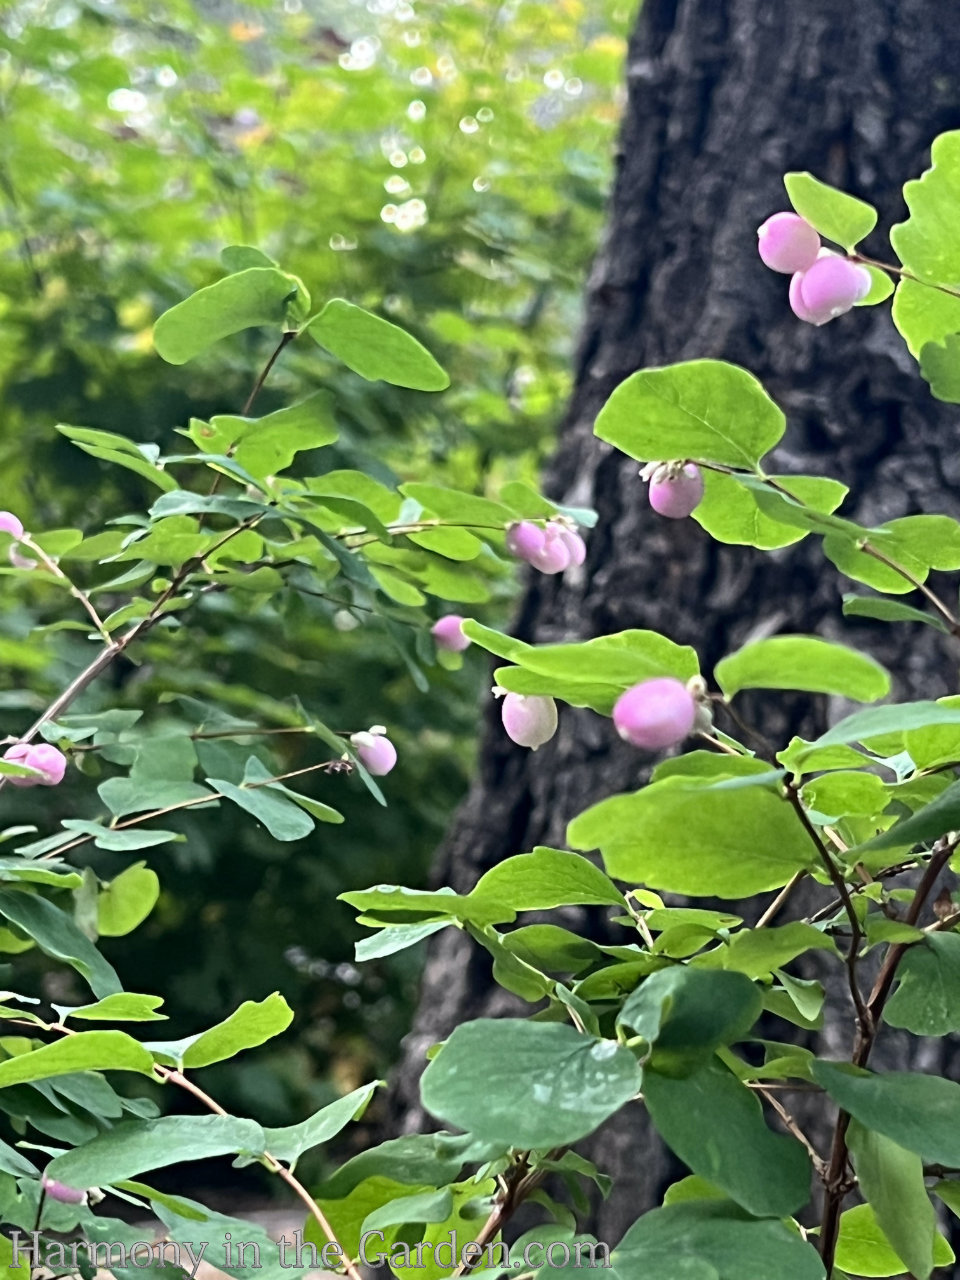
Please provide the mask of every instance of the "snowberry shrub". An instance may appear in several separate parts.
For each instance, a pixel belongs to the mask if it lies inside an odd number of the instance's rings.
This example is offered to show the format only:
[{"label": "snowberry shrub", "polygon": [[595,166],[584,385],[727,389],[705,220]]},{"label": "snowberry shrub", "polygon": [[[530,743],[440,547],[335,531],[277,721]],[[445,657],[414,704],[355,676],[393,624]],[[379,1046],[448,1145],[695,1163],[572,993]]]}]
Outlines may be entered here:
[{"label": "snowberry shrub", "polygon": [[[60,592],[65,620],[82,623],[89,662],[29,725],[17,726],[0,766],[0,785],[63,776],[47,745],[97,783],[97,802],[26,841],[22,824],[5,831],[0,912],[9,934],[74,973],[69,1002],[55,1005],[16,989],[4,992],[0,1106],[10,1120],[0,1154],[3,1225],[25,1234],[56,1273],[63,1234],[129,1244],[140,1235],[125,1219],[151,1208],[170,1246],[253,1238],[245,1222],[151,1187],[153,1170],[216,1157],[267,1168],[304,1207],[306,1240],[330,1248],[322,1263],[360,1280],[358,1264],[386,1258],[398,1275],[414,1265],[410,1242],[455,1240],[453,1269],[435,1265],[424,1280],[471,1271],[522,1203],[539,1214],[534,1238],[604,1253],[542,1181],[555,1176],[582,1205],[581,1180],[607,1181],[575,1145],[623,1109],[643,1106],[662,1140],[689,1171],[615,1243],[611,1262],[623,1280],[820,1280],[908,1273],[922,1280],[953,1260],[936,1215],[960,1210],[960,1084],[925,1072],[872,1072],[872,1052],[886,1025],[926,1038],[960,1033],[960,707],[958,699],[889,703],[890,674],[870,656],[835,640],[785,634],[748,643],[704,671],[694,649],[642,628],[574,643],[530,645],[469,619],[460,634],[497,657],[505,732],[534,749],[554,735],[557,700],[595,714],[602,730],[664,753],[647,783],[570,817],[564,848],[509,849],[468,893],[381,885],[340,894],[373,932],[357,949],[367,961],[415,945],[444,926],[461,928],[492,956],[494,977],[534,1015],[464,1022],[431,1054],[420,1084],[424,1107],[445,1129],[366,1149],[318,1188],[297,1176],[298,1158],[357,1119],[379,1084],[371,1081],[284,1130],[223,1111],[196,1073],[284,1032],[293,1014],[280,993],[243,1004],[225,1022],[173,1043],[131,1030],[156,1018],[160,994],[129,993],[95,944],[97,908],[112,889],[72,853],[95,845],[132,852],[177,839],[160,817],[191,805],[233,805],[282,841],[342,819],[334,806],[300,790],[311,771],[333,800],[339,786],[402,786],[404,762],[382,727],[330,729],[318,708],[300,706],[283,731],[308,734],[318,758],[294,779],[246,753],[250,724],[217,732],[233,745],[234,776],[197,774],[198,723],[185,722],[164,748],[177,767],[172,778],[135,765],[148,757],[151,723],[118,729],[84,709],[84,694],[159,625],[176,630],[213,595],[240,590],[320,594],[334,581],[362,624],[371,612],[423,635],[412,667],[438,656],[426,610],[397,600],[444,599],[438,558],[463,559],[463,512],[469,510],[478,574],[507,556],[558,571],[579,561],[572,524],[590,527],[592,512],[564,509],[514,484],[496,498],[411,483],[389,492],[358,526],[370,477],[340,472],[336,493],[354,481],[349,524],[322,486],[285,475],[295,456],[336,437],[320,397],[301,402],[294,417],[250,417],[262,381],[291,342],[306,359],[314,340],[354,370],[427,392],[446,386],[443,370],[413,336],[339,298],[313,311],[303,283],[248,247],[225,252],[227,275],[159,318],[154,344],[172,364],[194,359],[219,335],[273,324],[275,347],[242,414],[189,423],[193,453],[131,452],[129,440],[64,425],[66,438],[149,479],[159,492],[149,509],[74,541],[4,525],[39,567],[5,570],[8,592]],[[925,623],[960,640],[960,616],[924,583],[930,571],[960,570],[960,524],[944,516],[909,516],[868,530],[836,512],[843,488],[823,477],[772,477],[764,461],[786,430],[782,413],[749,371],[706,358],[633,374],[614,391],[596,420],[596,435],[646,466],[692,468],[707,484],[688,512],[717,538],[771,548],[813,535],[843,575],[873,590],[845,601],[848,614]],[[851,305],[876,305],[896,289],[893,316],[934,395],[958,402],[960,228],[942,214],[960,183],[960,132],[936,140],[932,168],[905,190],[910,217],[890,233],[902,264],[879,265],[856,247],[877,222],[871,207],[802,173],[785,179],[797,216],[845,253]],[[736,700],[755,689],[864,703],[818,738],[757,746]],[[622,944],[602,947],[559,924],[526,926],[517,916],[578,906],[608,910]],[[794,967],[813,951],[845,989],[847,1043],[820,1042],[825,987]],[[808,318],[839,306],[833,258],[799,264]],[[121,594],[112,559],[142,556],[135,579],[155,585],[103,616],[99,587]],[[117,1071],[136,1072],[187,1102],[171,1115],[111,1083]],[[801,229],[781,219],[760,239],[773,266],[790,272]],[[835,1124],[830,1149],[816,1149],[793,1099],[810,1096]],[[133,928],[156,901],[156,879],[126,893]],[[72,577],[52,547],[88,544]],[[3,1231],[0,1261],[14,1265],[11,1237]],[[694,910],[671,895],[711,900]]]}]

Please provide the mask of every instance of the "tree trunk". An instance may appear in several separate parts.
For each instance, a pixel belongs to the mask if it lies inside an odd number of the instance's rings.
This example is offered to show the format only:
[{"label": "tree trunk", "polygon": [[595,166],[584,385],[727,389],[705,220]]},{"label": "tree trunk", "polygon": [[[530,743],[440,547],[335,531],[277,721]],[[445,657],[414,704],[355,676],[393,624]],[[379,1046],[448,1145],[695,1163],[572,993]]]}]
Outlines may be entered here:
[{"label": "tree trunk", "polygon": [[[575,386],[545,490],[558,500],[599,510],[586,565],[559,578],[530,573],[513,633],[538,643],[593,637],[633,627],[651,628],[696,648],[706,673],[720,657],[752,638],[781,631],[840,635],[870,650],[897,675],[899,697],[938,697],[956,688],[956,658],[946,638],[923,626],[841,623],[841,594],[852,587],[827,562],[816,537],[774,554],[716,544],[694,521],[664,521],[649,511],[637,464],[592,437],[594,417],[615,386],[636,369],[697,357],[725,358],[753,371],[788,414],[789,427],[776,461],[780,470],[833,475],[851,487],[844,511],[867,524],[927,510],[958,514],[957,410],[932,400],[891,323],[888,306],[858,310],[819,329],[797,321],[787,306],[787,280],[764,269],[756,253],[755,227],[784,204],[783,171],[805,169],[878,205],[882,228],[906,216],[899,188],[928,165],[931,138],[959,123],[960,30],[933,0],[645,0],[627,57],[628,96],[608,231],[589,280]],[[607,719],[564,708],[557,737],[534,755],[506,740],[492,698],[486,712],[479,775],[438,856],[435,881],[466,892],[493,863],[542,843],[563,847],[566,822],[600,797],[637,786],[644,766],[639,754],[618,742]],[[420,1106],[417,1085],[426,1049],[464,1020],[516,1012],[517,1001],[492,984],[486,953],[453,928],[438,935],[430,946],[418,1016],[393,1088],[394,1132],[432,1126]],[[614,1195],[598,1212],[592,1227],[611,1243],[641,1211],[657,1204],[669,1161],[637,1106],[621,1114],[592,1140],[590,1154],[618,1180]],[[753,724],[782,743],[791,731],[819,732],[836,712],[825,701],[769,694],[747,706]],[[845,1050],[851,1029],[847,1013],[827,1031],[832,1049]],[[876,235],[865,246],[879,258],[890,257],[884,236]]]}]

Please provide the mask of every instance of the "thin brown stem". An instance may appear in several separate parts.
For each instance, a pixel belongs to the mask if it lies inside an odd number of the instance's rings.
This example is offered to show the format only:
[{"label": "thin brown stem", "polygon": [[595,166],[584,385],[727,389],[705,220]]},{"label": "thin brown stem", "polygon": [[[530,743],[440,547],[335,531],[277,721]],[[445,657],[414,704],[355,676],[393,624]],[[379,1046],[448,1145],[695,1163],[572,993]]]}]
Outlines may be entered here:
[{"label": "thin brown stem", "polygon": [[911,281],[945,293],[951,296],[960,298],[960,290],[944,285],[924,280],[902,266],[886,263],[863,255],[859,253],[848,254],[850,260],[865,265],[872,266]]},{"label": "thin brown stem", "polygon": [[945,603],[926,584],[921,582],[902,566],[882,553],[868,541],[858,542],[859,549],[886,566],[899,575],[915,589],[921,592],[943,618],[954,636],[960,637],[960,622]]},{"label": "thin brown stem", "polygon": [[287,345],[297,337],[297,331],[285,331],[282,335],[280,342],[269,358],[266,364],[257,379],[241,411],[241,416],[247,417],[274,366]]},{"label": "thin brown stem", "polygon": [[801,1129],[798,1123],[790,1113],[765,1085],[761,1085],[757,1090],[768,1104],[778,1115],[787,1129],[801,1144],[805,1148],[818,1175],[823,1178],[827,1167],[826,1163]]},{"label": "thin brown stem", "polygon": [[45,568],[66,585],[70,592],[82,605],[106,644],[110,644],[111,637],[88,595],[73,583],[56,561],[28,536],[23,536],[17,541],[35,554]]},{"label": "thin brown stem", "polygon": [[766,909],[756,923],[755,928],[761,928],[766,927],[788,902],[796,888],[806,877],[808,873],[804,869],[795,874]]},{"label": "thin brown stem", "polygon": [[[546,1169],[528,1169],[528,1154],[524,1153],[504,1176],[499,1197],[480,1231],[475,1238],[475,1243],[484,1249],[497,1235],[511,1216],[545,1178]],[[475,1269],[483,1255],[480,1253],[476,1260],[462,1260],[451,1273],[450,1280],[456,1280]],[[554,1158],[558,1158],[563,1149],[549,1153]]]}]

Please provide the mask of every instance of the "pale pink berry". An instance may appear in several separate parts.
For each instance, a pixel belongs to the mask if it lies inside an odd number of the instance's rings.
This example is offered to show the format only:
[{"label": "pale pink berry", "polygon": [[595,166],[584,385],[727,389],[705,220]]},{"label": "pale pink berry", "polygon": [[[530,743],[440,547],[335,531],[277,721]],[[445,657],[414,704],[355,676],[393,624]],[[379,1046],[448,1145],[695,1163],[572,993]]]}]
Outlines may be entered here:
[{"label": "pale pink berry", "polygon": [[635,746],[651,750],[659,750],[676,745],[689,735],[694,726],[697,714],[697,704],[693,695],[683,683],[671,677],[660,677],[639,683],[622,694],[613,708],[613,721],[620,736]]},{"label": "pale pink berry", "polygon": [[677,519],[689,516],[703,498],[704,482],[699,468],[694,463],[687,463],[680,469],[668,465],[654,473],[649,485],[649,503],[657,513],[665,517]]},{"label": "pale pink berry", "polygon": [[530,563],[544,574],[554,574],[562,572],[568,567],[571,561],[571,552],[564,540],[562,527],[552,522],[546,525],[543,547],[530,558]]},{"label": "pale pink berry", "polygon": [[569,564],[579,566],[584,563],[586,556],[586,549],[583,539],[577,531],[566,526],[560,526],[560,537],[569,552]]},{"label": "pale pink berry", "polygon": [[533,556],[542,551],[545,540],[545,532],[541,527],[529,521],[522,521],[509,526],[506,536],[506,545],[509,552],[519,558],[531,563]]},{"label": "pale pink berry", "polygon": [[3,759],[11,763],[27,766],[37,771],[36,776],[7,776],[6,780],[14,787],[55,786],[61,782],[65,773],[67,762],[66,758],[57,748],[45,743],[36,744],[18,743],[8,749],[4,754]]},{"label": "pale pink berry", "polygon": [[49,1198],[64,1204],[84,1204],[87,1199],[87,1191],[69,1186],[54,1179],[50,1179],[44,1174],[42,1178],[42,1187]]},{"label": "pale pink berry", "polygon": [[552,697],[509,692],[504,696],[501,709],[502,723],[509,738],[518,745],[536,750],[554,736],[558,726],[558,718],[556,704]]},{"label": "pale pink berry", "polygon": [[821,246],[820,237],[814,228],[797,214],[790,212],[780,212],[771,216],[758,229],[758,249],[761,258],[766,265],[775,271],[789,274],[807,270],[816,260]]},{"label": "pale pink berry", "polygon": [[379,725],[374,725],[367,731],[355,733],[350,738],[360,761],[370,774],[376,776],[384,776],[393,769],[397,761],[396,749],[386,736],[386,729]]},{"label": "pale pink berry", "polygon": [[819,326],[848,311],[869,292],[872,282],[869,272],[863,267],[835,254],[828,254],[818,258],[811,267],[792,279],[790,291],[791,307],[800,319]]},{"label": "pale pink berry", "polygon": [[452,614],[441,617],[430,629],[438,648],[460,653],[467,648],[471,642],[462,632],[462,624],[465,619],[460,615]]},{"label": "pale pink berry", "polygon": [[10,512],[6,511],[0,511],[0,532],[8,533],[17,539],[22,538],[24,531],[24,526],[17,516]]}]

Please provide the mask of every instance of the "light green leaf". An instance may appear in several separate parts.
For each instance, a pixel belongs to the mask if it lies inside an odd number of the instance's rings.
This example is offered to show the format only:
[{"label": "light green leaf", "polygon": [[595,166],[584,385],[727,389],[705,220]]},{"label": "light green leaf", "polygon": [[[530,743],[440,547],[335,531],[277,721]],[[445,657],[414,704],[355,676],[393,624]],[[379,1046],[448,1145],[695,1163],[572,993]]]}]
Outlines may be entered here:
[{"label": "light green leaf", "polygon": [[791,172],[783,177],[788,196],[795,211],[823,235],[849,251],[873,230],[877,222],[877,211],[865,202],[820,181],[808,172]]},{"label": "light green leaf", "polygon": [[898,733],[934,725],[960,725],[960,707],[950,707],[933,701],[917,701],[865,709],[854,713],[840,721],[812,743],[805,744],[791,756],[790,768],[803,766],[812,753],[823,748],[866,742],[889,733]]},{"label": "light green leaf", "polygon": [[157,1008],[163,1003],[162,997],[132,993],[117,993],[95,1003],[79,1006],[54,1006],[61,1020],[72,1018],[102,1021],[145,1021],[166,1020],[167,1015],[156,1013]]},{"label": "light green leaf", "polygon": [[891,311],[894,322],[912,355],[919,361],[923,353],[930,345],[942,342],[951,335],[960,332],[960,298],[910,278],[901,278],[896,288]]},{"label": "light green leaf", "polygon": [[426,391],[440,391],[449,385],[449,377],[423,345],[403,329],[343,299],[336,298],[329,301],[318,314],[306,322],[304,329],[318,343],[360,376],[370,381],[381,380],[400,386]]},{"label": "light green leaf", "polygon": [[28,892],[16,890],[0,890],[0,915],[26,932],[48,956],[65,961],[76,969],[88,982],[95,996],[102,998],[121,991],[122,985],[115,971],[66,913],[44,898]]},{"label": "light green leaf", "polygon": [[570,1026],[556,1023],[536,1023],[514,1018],[484,1019],[459,1025],[427,1068],[421,1080],[421,1100],[431,1114],[485,1140],[525,1149],[565,1146],[590,1133],[638,1092],[641,1072],[632,1054],[614,1042],[581,1035]]},{"label": "light green leaf", "polygon": [[149,916],[159,898],[160,888],[159,878],[154,871],[142,862],[138,862],[126,868],[107,885],[99,895],[97,903],[97,928],[101,935],[111,937],[124,936],[132,931]]},{"label": "light green leaf", "polygon": [[871,279],[871,287],[866,295],[853,304],[858,307],[877,305],[893,295],[896,285],[894,281],[886,271],[872,264],[860,263],[861,269],[866,271]]},{"label": "light green leaf", "polygon": [[903,1264],[919,1280],[928,1280],[934,1266],[934,1247],[938,1236],[934,1211],[924,1183],[923,1164],[920,1157],[852,1120],[847,1130],[847,1143],[853,1159],[862,1194],[872,1208],[877,1224]]},{"label": "light green leaf", "polygon": [[136,1177],[146,1171],[218,1156],[263,1152],[264,1132],[254,1121],[221,1115],[167,1116],[154,1119],[124,1121],[86,1143],[55,1157],[46,1168],[47,1175],[75,1187],[101,1186]]},{"label": "light green leaf", "polygon": [[259,479],[280,473],[291,465],[298,452],[319,448],[334,442],[339,434],[334,420],[332,395],[325,391],[318,391],[301,401],[257,419],[228,415],[214,416],[209,423],[192,420],[189,434],[202,450],[210,454],[230,453],[243,468]]},{"label": "light green leaf", "polygon": [[960,334],[954,333],[946,336],[942,342],[926,342],[920,352],[921,374],[930,385],[931,394],[939,400],[950,403],[960,403]]},{"label": "light green leaf", "polygon": [[802,921],[795,921],[782,926],[746,929],[735,934],[722,953],[724,969],[740,972],[750,978],[765,978],[800,955],[810,950],[836,951],[835,943],[821,931]]},{"label": "light green leaf", "polygon": [[[890,235],[891,243],[904,265],[923,281],[935,284],[956,285],[960,277],[960,240],[953,222],[953,213],[960,198],[960,130],[939,135],[931,146],[931,167],[919,178],[905,183],[903,193],[910,215],[907,220],[892,227]],[[948,332],[960,331],[959,323]]]},{"label": "light green leaf", "polygon": [[[864,1204],[848,1209],[841,1215],[840,1228],[835,1258],[838,1266],[858,1277],[889,1277],[903,1275],[904,1264],[878,1223],[871,1204]],[[953,1251],[939,1232],[935,1238],[933,1252],[935,1266],[949,1265],[954,1259]]]},{"label": "light green leaf", "polygon": [[314,823],[309,815],[279,790],[271,786],[238,786],[226,780],[213,778],[207,778],[208,784],[221,794],[255,817],[276,840],[291,841],[303,839],[314,830]]},{"label": "light green leaf", "polygon": [[288,304],[297,296],[296,280],[276,268],[253,267],[228,276],[191,295],[161,315],[153,328],[154,345],[159,355],[170,364],[184,364],[202,353],[219,340],[247,328],[264,326],[273,328],[278,339],[286,319]]},{"label": "light green leaf", "polygon": [[814,864],[816,850],[787,803],[771,791],[759,787],[732,791],[690,788],[690,779],[675,777],[651,784],[636,793],[610,797],[577,816],[568,829],[568,841],[578,849],[600,848],[607,871],[614,878],[660,890],[726,898],[744,897],[783,886],[796,872]]},{"label": "light green leaf", "polygon": [[850,770],[838,770],[809,781],[803,788],[803,798],[806,804],[821,814],[833,819],[853,815],[871,817],[881,814],[889,801],[890,796],[882,780],[874,774]]},{"label": "light green leaf", "polygon": [[[797,527],[796,523],[780,523],[761,509],[755,490],[743,484],[737,475],[705,469],[703,474],[705,484],[704,497],[693,513],[693,518],[718,541],[767,549],[780,548],[799,541],[809,530]],[[818,512],[831,513],[839,506],[848,492],[848,487],[830,478],[803,476],[771,476],[770,480],[786,487],[801,502]]]},{"label": "light green leaf", "polygon": [[857,854],[897,848],[909,849],[915,844],[932,842],[941,836],[960,827],[960,780],[952,783],[932,801],[872,839],[857,847]]},{"label": "light green leaf", "polygon": [[843,596],[843,612],[845,616],[867,617],[887,621],[900,621],[919,622],[932,627],[946,634],[948,630],[942,620],[936,616],[898,601],[888,600],[882,597],[860,596],[848,593]]},{"label": "light green leaf", "polygon": [[757,1217],[787,1217],[807,1202],[810,1192],[810,1165],[804,1150],[795,1139],[771,1132],[765,1123],[759,1099],[720,1064],[706,1066],[685,1078],[677,1079],[652,1069],[645,1070],[643,1083],[645,1103],[655,1127],[673,1153],[694,1172],[725,1191],[732,1199]]},{"label": "light green leaf", "polygon": [[91,837],[95,847],[120,852],[128,852],[155,846],[173,841],[183,841],[184,835],[171,831],[139,827],[127,829],[113,829],[101,823],[77,819],[64,819],[62,825],[66,830]]},{"label": "light green leaf", "polygon": [[850,648],[814,637],[789,635],[773,637],[751,643],[719,662],[715,669],[715,678],[727,698],[746,688],[784,689],[834,694],[859,701],[875,701],[890,691],[890,677],[883,667],[871,658]]},{"label": "light green leaf", "polygon": [[431,1190],[397,1198],[367,1215],[361,1226],[361,1233],[376,1231],[387,1227],[442,1222],[451,1214],[453,1206],[452,1190],[448,1187],[436,1191]]},{"label": "light green leaf", "polygon": [[448,926],[449,921],[441,920],[417,924],[404,924],[384,927],[372,935],[362,939],[355,944],[355,958],[358,963],[389,956],[416,944]]},{"label": "light green leaf", "polygon": [[265,1129],[266,1147],[278,1159],[288,1162],[295,1162],[303,1152],[327,1141],[338,1134],[352,1121],[361,1117],[371,1097],[382,1082],[375,1081],[353,1091],[322,1108],[303,1122],[280,1129]]},{"label": "light green leaf", "polygon": [[625,907],[626,899],[608,877],[587,859],[577,854],[538,846],[531,853],[515,856],[497,864],[483,875],[468,897],[471,902],[489,902],[509,905],[514,911],[541,910],[568,905],[610,905]]},{"label": "light green leaf", "polygon": [[782,438],[786,423],[782,413],[751,374],[737,366],[714,360],[696,360],[656,369],[644,369],[630,376],[616,388],[596,418],[595,434],[640,461],[661,461],[685,458],[754,470],[760,458]]},{"label": "light green leaf", "polygon": [[187,1048],[183,1056],[184,1068],[197,1069],[230,1058],[247,1049],[259,1046],[285,1030],[293,1020],[293,1013],[286,1001],[280,994],[275,992],[260,1002],[245,1001],[223,1022],[203,1033]]},{"label": "light green leaf", "polygon": [[132,1070],[149,1076],[153,1075],[153,1058],[145,1048],[126,1033],[119,1031],[89,1031],[68,1036],[30,1052],[21,1054],[0,1063],[0,1088],[31,1081],[41,1080],[87,1070]]}]

